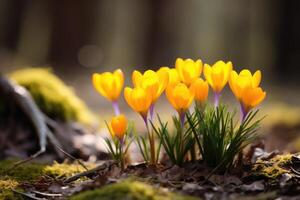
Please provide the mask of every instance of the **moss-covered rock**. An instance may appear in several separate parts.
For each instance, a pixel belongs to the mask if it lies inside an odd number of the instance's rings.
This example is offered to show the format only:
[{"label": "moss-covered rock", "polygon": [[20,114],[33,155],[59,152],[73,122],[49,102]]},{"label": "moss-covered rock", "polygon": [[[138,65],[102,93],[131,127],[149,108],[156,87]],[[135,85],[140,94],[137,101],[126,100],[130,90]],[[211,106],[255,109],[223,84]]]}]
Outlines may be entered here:
[{"label": "moss-covered rock", "polygon": [[88,191],[83,192],[73,196],[70,200],[82,200],[86,199],[97,200],[113,200],[111,199],[118,200],[194,200],[199,199],[193,197],[176,194],[159,189],[153,187],[144,183],[139,182],[135,181],[124,181],[122,182],[113,184],[105,186],[99,189]]},{"label": "moss-covered rock", "polygon": [[[32,182],[40,178],[41,176],[46,175],[54,177],[65,177],[73,175],[77,173],[83,172],[85,170],[81,165],[77,164],[70,164],[64,163],[60,164],[55,162],[55,163],[51,165],[47,165],[38,163],[28,163],[21,165],[14,169],[8,171],[13,165],[17,160],[2,160],[0,163],[0,200],[5,199],[17,199],[19,196],[13,193],[12,189],[19,190],[22,188],[19,188],[20,183]],[[93,165],[89,165],[90,168],[94,167]]]},{"label": "moss-covered rock", "polygon": [[9,79],[10,78],[19,84],[23,86],[30,92],[33,97],[35,101],[42,111],[52,118],[67,121],[78,121],[86,124],[90,124],[95,122],[95,117],[87,107],[83,101],[77,97],[75,93],[70,87],[66,86],[64,82],[54,75],[50,69],[46,68],[27,68],[25,69],[17,70],[9,75]]},{"label": "moss-covered rock", "polygon": [[286,154],[284,155],[277,155],[269,160],[266,160],[258,159],[255,164],[252,170],[255,174],[261,176],[266,177],[271,179],[275,179],[285,173],[287,173],[289,172],[288,167],[289,164],[291,164],[292,154]]}]

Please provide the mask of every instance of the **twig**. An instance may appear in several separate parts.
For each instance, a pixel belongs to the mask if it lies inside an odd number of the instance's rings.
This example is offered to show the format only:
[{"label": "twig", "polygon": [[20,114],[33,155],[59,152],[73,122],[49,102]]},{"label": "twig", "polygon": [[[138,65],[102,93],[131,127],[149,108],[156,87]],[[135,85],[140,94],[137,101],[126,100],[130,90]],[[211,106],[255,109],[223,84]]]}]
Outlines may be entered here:
[{"label": "twig", "polygon": [[300,172],[296,170],[292,167],[290,168],[292,172],[299,176],[300,176]]},{"label": "twig", "polygon": [[93,174],[97,172],[105,169],[117,163],[114,161],[108,161],[92,169],[79,173],[76,174],[64,180],[64,183],[69,183],[77,180],[82,177],[88,177]]},{"label": "twig", "polygon": [[172,187],[178,188],[182,187],[182,186],[184,182],[182,181],[174,181],[170,180],[166,182]]},{"label": "twig", "polygon": [[20,194],[30,199],[37,200],[45,200],[45,198],[39,198],[34,196],[30,194],[21,192],[14,189],[11,189],[12,191],[18,194]]},{"label": "twig", "polygon": [[[88,170],[88,169],[81,161],[70,154],[68,153],[59,146],[61,146],[52,133],[51,132],[48,134],[49,140],[50,138],[55,142],[52,144],[64,154],[70,158],[76,161],[86,170]],[[59,128],[57,128],[57,123],[53,120],[48,117],[49,116],[44,115],[45,120],[47,124],[57,131],[58,131]]]},{"label": "twig", "polygon": [[36,191],[32,191],[32,192],[42,196],[49,197],[61,197],[64,195],[60,194],[53,194],[47,193]]},{"label": "twig", "polygon": [[39,156],[41,154],[45,152],[45,150],[41,149],[41,150],[32,155],[26,159],[19,161],[13,164],[13,166],[12,166],[3,172],[6,173],[14,169],[19,166],[32,160]]},{"label": "twig", "polygon": [[58,146],[55,147],[57,148],[66,155],[74,160],[76,160],[87,172],[88,170],[88,168],[84,165],[83,161],[82,163],[81,161],[70,154],[68,153]]}]

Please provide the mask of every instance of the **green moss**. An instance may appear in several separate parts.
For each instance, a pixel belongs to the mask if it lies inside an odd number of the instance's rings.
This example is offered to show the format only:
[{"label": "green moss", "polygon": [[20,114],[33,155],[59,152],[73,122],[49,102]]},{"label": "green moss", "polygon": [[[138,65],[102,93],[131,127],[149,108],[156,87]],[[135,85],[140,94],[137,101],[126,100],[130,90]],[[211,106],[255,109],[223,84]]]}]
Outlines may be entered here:
[{"label": "green moss", "polygon": [[[49,176],[56,177],[71,176],[77,173],[83,172],[85,170],[81,165],[73,163],[61,163],[54,162],[54,164],[50,165],[46,165],[38,163],[28,163],[21,165],[14,169],[9,171],[6,170],[10,168],[17,161],[13,160],[2,160],[4,161],[0,161],[0,179],[1,181],[1,177],[7,177],[12,178],[17,181],[32,181],[43,175],[47,175]],[[95,166],[91,164],[86,167],[91,168]]]},{"label": "green moss", "polygon": [[[50,166],[45,166],[43,170],[44,173],[50,176],[55,177],[66,177],[73,176],[73,175],[84,171],[85,170],[81,165],[77,164],[72,164],[62,163],[60,164],[56,162],[54,162],[54,164]],[[91,164],[86,167],[91,168],[96,167],[93,165]]]},{"label": "green moss", "polygon": [[43,171],[44,165],[36,163],[28,163],[21,165],[16,168],[12,170],[6,171],[11,168],[16,161],[17,160],[2,160],[4,161],[0,161],[0,179],[5,180],[8,178],[14,179],[16,181],[31,181],[36,179],[42,175],[43,173]]},{"label": "green moss", "polygon": [[269,160],[264,160],[258,159],[254,166],[252,170],[253,170],[256,175],[260,175],[271,179],[274,179],[280,176],[285,173],[287,173],[290,171],[286,169],[289,167],[288,166],[291,162],[292,155],[290,154],[287,154],[283,155],[278,155]]},{"label": "green moss", "polygon": [[124,181],[122,182],[105,186],[103,188],[84,192],[78,194],[71,197],[71,200],[82,200],[86,199],[101,200],[113,200],[111,199],[120,200],[124,199],[129,200],[193,200],[198,199],[193,197],[180,195],[169,192],[164,191],[160,189],[157,189],[147,184],[135,181]]},{"label": "green moss", "polygon": [[[22,190],[19,185],[24,182],[31,183],[40,178],[41,176],[46,175],[54,177],[61,177],[74,175],[76,173],[83,172],[84,168],[77,164],[70,164],[64,163],[60,164],[55,162],[54,164],[50,165],[45,165],[37,163],[27,163],[20,166],[12,170],[7,172],[7,170],[17,161],[13,160],[4,160],[0,162],[0,199],[18,199],[19,195],[15,194],[12,189],[18,190]],[[103,187],[103,188],[90,191],[83,192],[79,194],[72,197],[71,199],[77,200],[86,199],[94,199],[105,200],[116,199],[139,200],[195,200],[196,198],[176,194],[152,187],[152,186],[140,182],[127,180],[120,183],[108,185]],[[94,165],[89,165],[86,167],[90,168],[94,167]]]},{"label": "green moss", "polygon": [[[70,176],[76,173],[83,172],[84,168],[77,164],[70,164],[64,163],[60,164],[55,162],[55,163],[51,165],[47,165],[36,163],[28,163],[21,165],[16,168],[12,170],[6,171],[11,168],[16,161],[17,160],[2,160],[0,163],[0,199],[18,199],[18,195],[13,193],[12,189],[20,190],[19,185],[21,183],[28,182],[32,182],[40,178],[41,176],[46,175],[54,177],[59,177]],[[94,167],[92,164],[87,167]]]},{"label": "green moss", "polygon": [[24,69],[18,70],[9,75],[10,78],[18,83],[28,89],[37,104],[44,113],[53,118],[62,120],[67,121],[78,121],[86,124],[90,124],[94,122],[95,118],[91,112],[88,109],[84,102],[76,96],[75,92],[69,87],[65,85],[63,81],[53,74],[50,69],[40,68],[28,68]]},{"label": "green moss", "polygon": [[20,190],[19,186],[18,188],[20,182],[29,182],[34,180],[41,176],[43,168],[43,165],[35,163],[25,164],[20,166],[13,170],[7,171],[16,161],[14,160],[3,160],[5,161],[0,161],[0,189],[1,187],[0,194],[0,199],[18,199],[20,195],[16,195],[11,189]]},{"label": "green moss", "polygon": [[0,199],[4,199],[8,200],[19,199],[19,196],[14,194],[13,190],[11,189],[20,190],[17,188],[19,184],[17,181],[7,178],[6,180],[1,180],[0,178],[0,186],[1,190],[0,191]]}]

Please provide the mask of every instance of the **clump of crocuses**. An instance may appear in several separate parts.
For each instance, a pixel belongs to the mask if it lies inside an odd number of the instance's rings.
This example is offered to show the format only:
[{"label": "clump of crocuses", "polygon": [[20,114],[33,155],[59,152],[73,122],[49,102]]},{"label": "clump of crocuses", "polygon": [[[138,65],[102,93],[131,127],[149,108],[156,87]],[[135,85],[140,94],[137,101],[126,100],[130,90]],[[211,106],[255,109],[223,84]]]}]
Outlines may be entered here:
[{"label": "clump of crocuses", "polygon": [[[174,68],[162,67],[158,71],[148,70],[142,73],[136,70],[132,74],[132,87],[124,87],[124,98],[130,108],[140,115],[145,126],[146,135],[139,134],[133,138],[136,142],[146,163],[155,166],[159,161],[159,156],[163,149],[173,164],[182,165],[185,161],[203,159],[209,166],[225,170],[233,165],[236,155],[255,138],[260,120],[254,120],[257,111],[252,112],[253,108],[260,104],[266,98],[266,92],[259,86],[261,81],[261,74],[259,70],[252,74],[247,68],[238,73],[233,70],[232,62],[217,61],[214,65],[205,64],[200,60],[185,59],[177,58]],[[106,140],[110,152],[124,169],[124,160],[125,154],[129,154],[128,150],[131,142],[126,142],[129,136],[126,117],[120,113],[118,103],[124,82],[124,73],[119,69],[113,72],[95,73],[93,77],[93,84],[97,91],[112,103],[115,115],[108,126],[112,137]],[[164,91],[167,99],[173,108],[177,111],[177,115],[173,116],[173,126],[170,128],[168,123],[163,122],[159,115],[154,115],[157,101]],[[228,82],[230,89],[240,104],[241,115],[240,120],[237,124],[234,114],[228,111],[227,105],[220,101],[222,92]],[[208,102],[210,87],[214,97],[213,106]],[[194,109],[190,107],[194,101]],[[155,125],[155,117],[159,122]],[[203,71],[204,77],[200,77]]]}]

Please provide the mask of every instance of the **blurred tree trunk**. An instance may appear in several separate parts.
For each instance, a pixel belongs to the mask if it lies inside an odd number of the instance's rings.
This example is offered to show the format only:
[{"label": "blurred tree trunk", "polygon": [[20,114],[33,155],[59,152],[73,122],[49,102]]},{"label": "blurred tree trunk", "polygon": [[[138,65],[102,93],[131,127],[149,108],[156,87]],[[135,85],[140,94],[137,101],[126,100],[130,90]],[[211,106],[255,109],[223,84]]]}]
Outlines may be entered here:
[{"label": "blurred tree trunk", "polygon": [[277,47],[276,42],[278,35],[279,29],[281,28],[278,23],[278,14],[280,7],[279,1],[271,1],[273,0],[266,1],[254,0],[249,4],[250,8],[250,21],[249,25],[250,31],[249,30],[248,49],[248,60],[247,64],[254,69],[260,69],[263,71],[264,77],[268,77],[271,81],[278,71],[275,70],[277,65],[276,60],[278,45]]},{"label": "blurred tree trunk", "polygon": [[300,81],[299,77],[300,71],[299,65],[300,49],[300,12],[299,14],[300,1],[281,1],[280,8],[278,15],[278,23],[281,29],[278,29],[279,34],[277,38],[277,56],[276,60],[277,62],[276,69],[278,73],[277,78],[281,81],[291,82],[295,82],[299,83]]},{"label": "blurred tree trunk", "polygon": [[16,60],[18,65],[22,65],[26,64],[33,65],[45,65],[47,61],[49,48],[50,44],[51,28],[51,16],[49,16],[49,5],[48,1],[33,0],[24,7],[24,13],[21,19],[22,24],[21,25],[20,31],[17,48],[17,56]]},{"label": "blurred tree trunk", "polygon": [[133,67],[138,68],[144,65],[144,53],[147,46],[147,41],[149,18],[148,1],[132,0],[123,1],[111,0],[109,1],[103,1],[97,5],[96,14],[92,33],[91,42],[100,46],[103,50],[103,61],[102,65],[103,67],[112,69],[118,67],[124,68],[125,67]]},{"label": "blurred tree trunk", "polygon": [[1,0],[0,3],[0,25],[1,29],[0,36],[0,46],[10,50],[15,50],[18,40],[18,35],[20,30],[21,20],[23,13],[25,5],[26,7],[27,2],[26,0],[22,1],[12,0]]},{"label": "blurred tree trunk", "polygon": [[[157,68],[161,65],[173,66],[176,57],[202,58],[204,62],[212,63],[220,59],[233,61],[235,68],[239,70],[245,67],[255,70],[259,68],[263,70],[264,75],[270,77],[275,74],[286,77],[289,81],[292,75],[298,74],[297,59],[300,51],[298,37],[300,30],[298,24],[299,15],[297,11],[299,4],[296,0],[289,2],[268,0],[264,1],[258,0],[248,1],[230,0],[226,1],[210,0],[167,0],[163,1],[155,0],[126,0],[122,1],[110,0],[71,1],[67,0],[26,0],[22,1],[12,0],[1,0],[0,5],[0,58],[1,64],[7,67],[3,71],[8,70],[7,66],[20,65],[43,65],[48,63],[54,66],[58,65],[61,73],[67,73],[73,69],[80,70],[95,71],[91,69],[81,68],[86,64],[80,62],[79,54],[84,47],[91,45],[96,47],[96,51],[85,53],[92,56],[86,58],[98,57],[95,66],[110,69],[118,67],[147,68],[152,67]],[[15,55],[15,63],[6,63],[6,59],[10,54]],[[297,76],[293,80],[298,81]]]},{"label": "blurred tree trunk", "polygon": [[78,62],[77,58],[79,49],[80,49],[90,35],[92,30],[91,23],[95,13],[94,13],[92,8],[96,5],[97,1],[89,1],[89,4],[85,1],[79,1],[59,0],[54,1],[50,1],[52,6],[52,12],[53,24],[50,51],[49,53],[50,59],[54,63],[61,65],[66,65],[67,68],[74,67],[78,66]]},{"label": "blurred tree trunk", "polygon": [[0,0],[0,26],[1,30],[0,35],[0,72],[4,73],[13,69],[13,56],[16,52],[16,49],[18,44],[18,40],[21,23],[21,19],[23,15],[24,11],[24,7],[26,6],[27,2],[26,0],[22,1],[12,0]]}]

